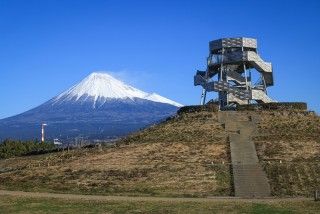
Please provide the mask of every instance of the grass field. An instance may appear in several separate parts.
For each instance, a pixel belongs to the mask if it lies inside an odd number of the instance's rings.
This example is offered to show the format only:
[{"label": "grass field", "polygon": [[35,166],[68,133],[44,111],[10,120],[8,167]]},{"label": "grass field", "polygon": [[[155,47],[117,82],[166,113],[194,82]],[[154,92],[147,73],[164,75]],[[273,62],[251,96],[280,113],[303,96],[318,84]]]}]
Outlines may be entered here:
[{"label": "grass field", "polygon": [[320,203],[311,201],[291,201],[261,202],[226,201],[200,202],[142,202],[106,201],[71,200],[66,200],[47,198],[33,198],[9,196],[0,196],[0,212],[3,213],[203,213],[255,213],[259,214],[268,213],[276,214],[274,213],[319,213],[320,207]]}]

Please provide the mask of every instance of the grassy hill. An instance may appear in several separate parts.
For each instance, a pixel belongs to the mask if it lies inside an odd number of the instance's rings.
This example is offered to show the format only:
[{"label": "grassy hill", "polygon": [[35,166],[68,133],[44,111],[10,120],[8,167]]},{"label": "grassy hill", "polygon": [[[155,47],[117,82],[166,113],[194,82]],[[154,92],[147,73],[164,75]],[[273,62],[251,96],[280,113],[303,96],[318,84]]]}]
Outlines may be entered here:
[{"label": "grassy hill", "polygon": [[258,127],[258,132],[254,139],[260,161],[262,161],[271,185],[273,195],[286,196],[310,195],[316,188],[320,189],[320,117],[311,112],[290,111],[275,112],[271,111],[260,112],[261,121]]},{"label": "grassy hill", "polygon": [[[100,148],[83,149],[33,156],[13,158],[0,161],[0,188],[20,190],[81,193],[90,194],[123,195],[187,196],[193,197],[208,196],[227,196],[232,194],[232,183],[228,137],[223,127],[218,121],[218,112],[213,109],[199,109],[195,111],[184,111],[162,123],[136,133],[112,145]],[[271,186],[273,196],[293,196],[297,195],[310,196],[315,187],[320,185],[319,175],[320,169],[320,118],[311,112],[293,111],[247,111],[242,113],[259,115],[260,121],[254,138],[259,158],[267,173]]]}]

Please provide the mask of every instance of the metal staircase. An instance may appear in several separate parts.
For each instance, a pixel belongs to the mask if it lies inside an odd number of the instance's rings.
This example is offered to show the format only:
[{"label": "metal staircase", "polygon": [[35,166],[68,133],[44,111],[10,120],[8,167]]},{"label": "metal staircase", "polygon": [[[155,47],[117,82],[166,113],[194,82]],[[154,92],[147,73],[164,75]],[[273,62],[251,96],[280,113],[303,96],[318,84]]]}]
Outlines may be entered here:
[{"label": "metal staircase", "polygon": [[252,99],[256,100],[259,104],[259,102],[265,103],[276,102],[269,97],[269,95],[268,97],[264,91],[257,89],[253,89],[251,90],[252,94]]},{"label": "metal staircase", "polygon": [[[241,99],[250,99],[251,97],[251,92],[248,90],[243,90],[236,87],[230,85],[228,82],[224,81],[216,81],[212,82],[212,83],[214,91],[225,91],[225,92],[233,94],[236,98]],[[209,89],[210,91],[210,88]]]},{"label": "metal staircase", "polygon": [[[266,93],[268,87],[274,85],[273,78],[272,65],[270,63],[263,61],[257,53],[257,40],[250,38],[228,38],[211,41],[209,44],[210,48],[210,53],[207,62],[207,71],[197,71],[197,72],[194,78],[194,86],[201,85],[203,88],[203,95],[212,91],[219,92],[219,97],[220,107],[224,107],[228,105],[239,104],[248,104],[251,100],[264,103],[274,102]],[[256,84],[252,84],[251,68],[259,73],[261,81]],[[201,103],[204,104],[205,100],[204,98]]]},{"label": "metal staircase", "polygon": [[228,80],[230,80],[242,85],[245,85],[246,83],[251,81],[251,78],[249,78],[247,79],[237,72],[236,71],[228,70],[227,72],[226,70],[227,77],[228,75]]}]

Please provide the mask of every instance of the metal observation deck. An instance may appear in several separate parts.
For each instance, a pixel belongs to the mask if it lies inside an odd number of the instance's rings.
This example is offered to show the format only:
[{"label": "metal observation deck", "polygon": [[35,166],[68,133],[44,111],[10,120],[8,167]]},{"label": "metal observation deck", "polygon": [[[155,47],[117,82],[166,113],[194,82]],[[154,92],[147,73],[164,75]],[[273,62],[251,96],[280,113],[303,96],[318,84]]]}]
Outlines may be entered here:
[{"label": "metal observation deck", "polygon": [[[209,44],[210,53],[207,59],[207,67],[206,71],[198,71],[194,77],[194,86],[202,85],[203,89],[201,100],[201,104],[205,104],[207,91],[208,92],[214,91],[219,93],[219,98],[220,107],[225,107],[240,104],[247,104],[255,102],[260,103],[265,103],[274,102],[267,94],[267,87],[272,86],[274,83],[271,63],[263,61],[257,52],[257,40],[252,38],[242,38],[227,38],[211,41]],[[253,71],[257,72],[257,79],[253,84]]]}]

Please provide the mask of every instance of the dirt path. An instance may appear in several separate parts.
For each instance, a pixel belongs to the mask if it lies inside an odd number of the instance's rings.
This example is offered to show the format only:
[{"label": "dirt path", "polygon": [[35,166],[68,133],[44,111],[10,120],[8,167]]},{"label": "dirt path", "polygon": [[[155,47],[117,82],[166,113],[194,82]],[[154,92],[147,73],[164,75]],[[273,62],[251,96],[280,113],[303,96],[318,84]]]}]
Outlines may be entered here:
[{"label": "dirt path", "polygon": [[234,201],[241,202],[257,202],[268,203],[284,201],[312,201],[312,198],[275,198],[253,199],[247,199],[231,197],[222,197],[200,198],[180,198],[158,197],[144,197],[122,196],[113,196],[91,195],[64,194],[54,193],[27,192],[20,191],[16,191],[0,190],[0,201],[2,196],[11,196],[41,198],[52,198],[72,200],[80,200],[103,201],[136,201],[159,202],[230,202]]}]

